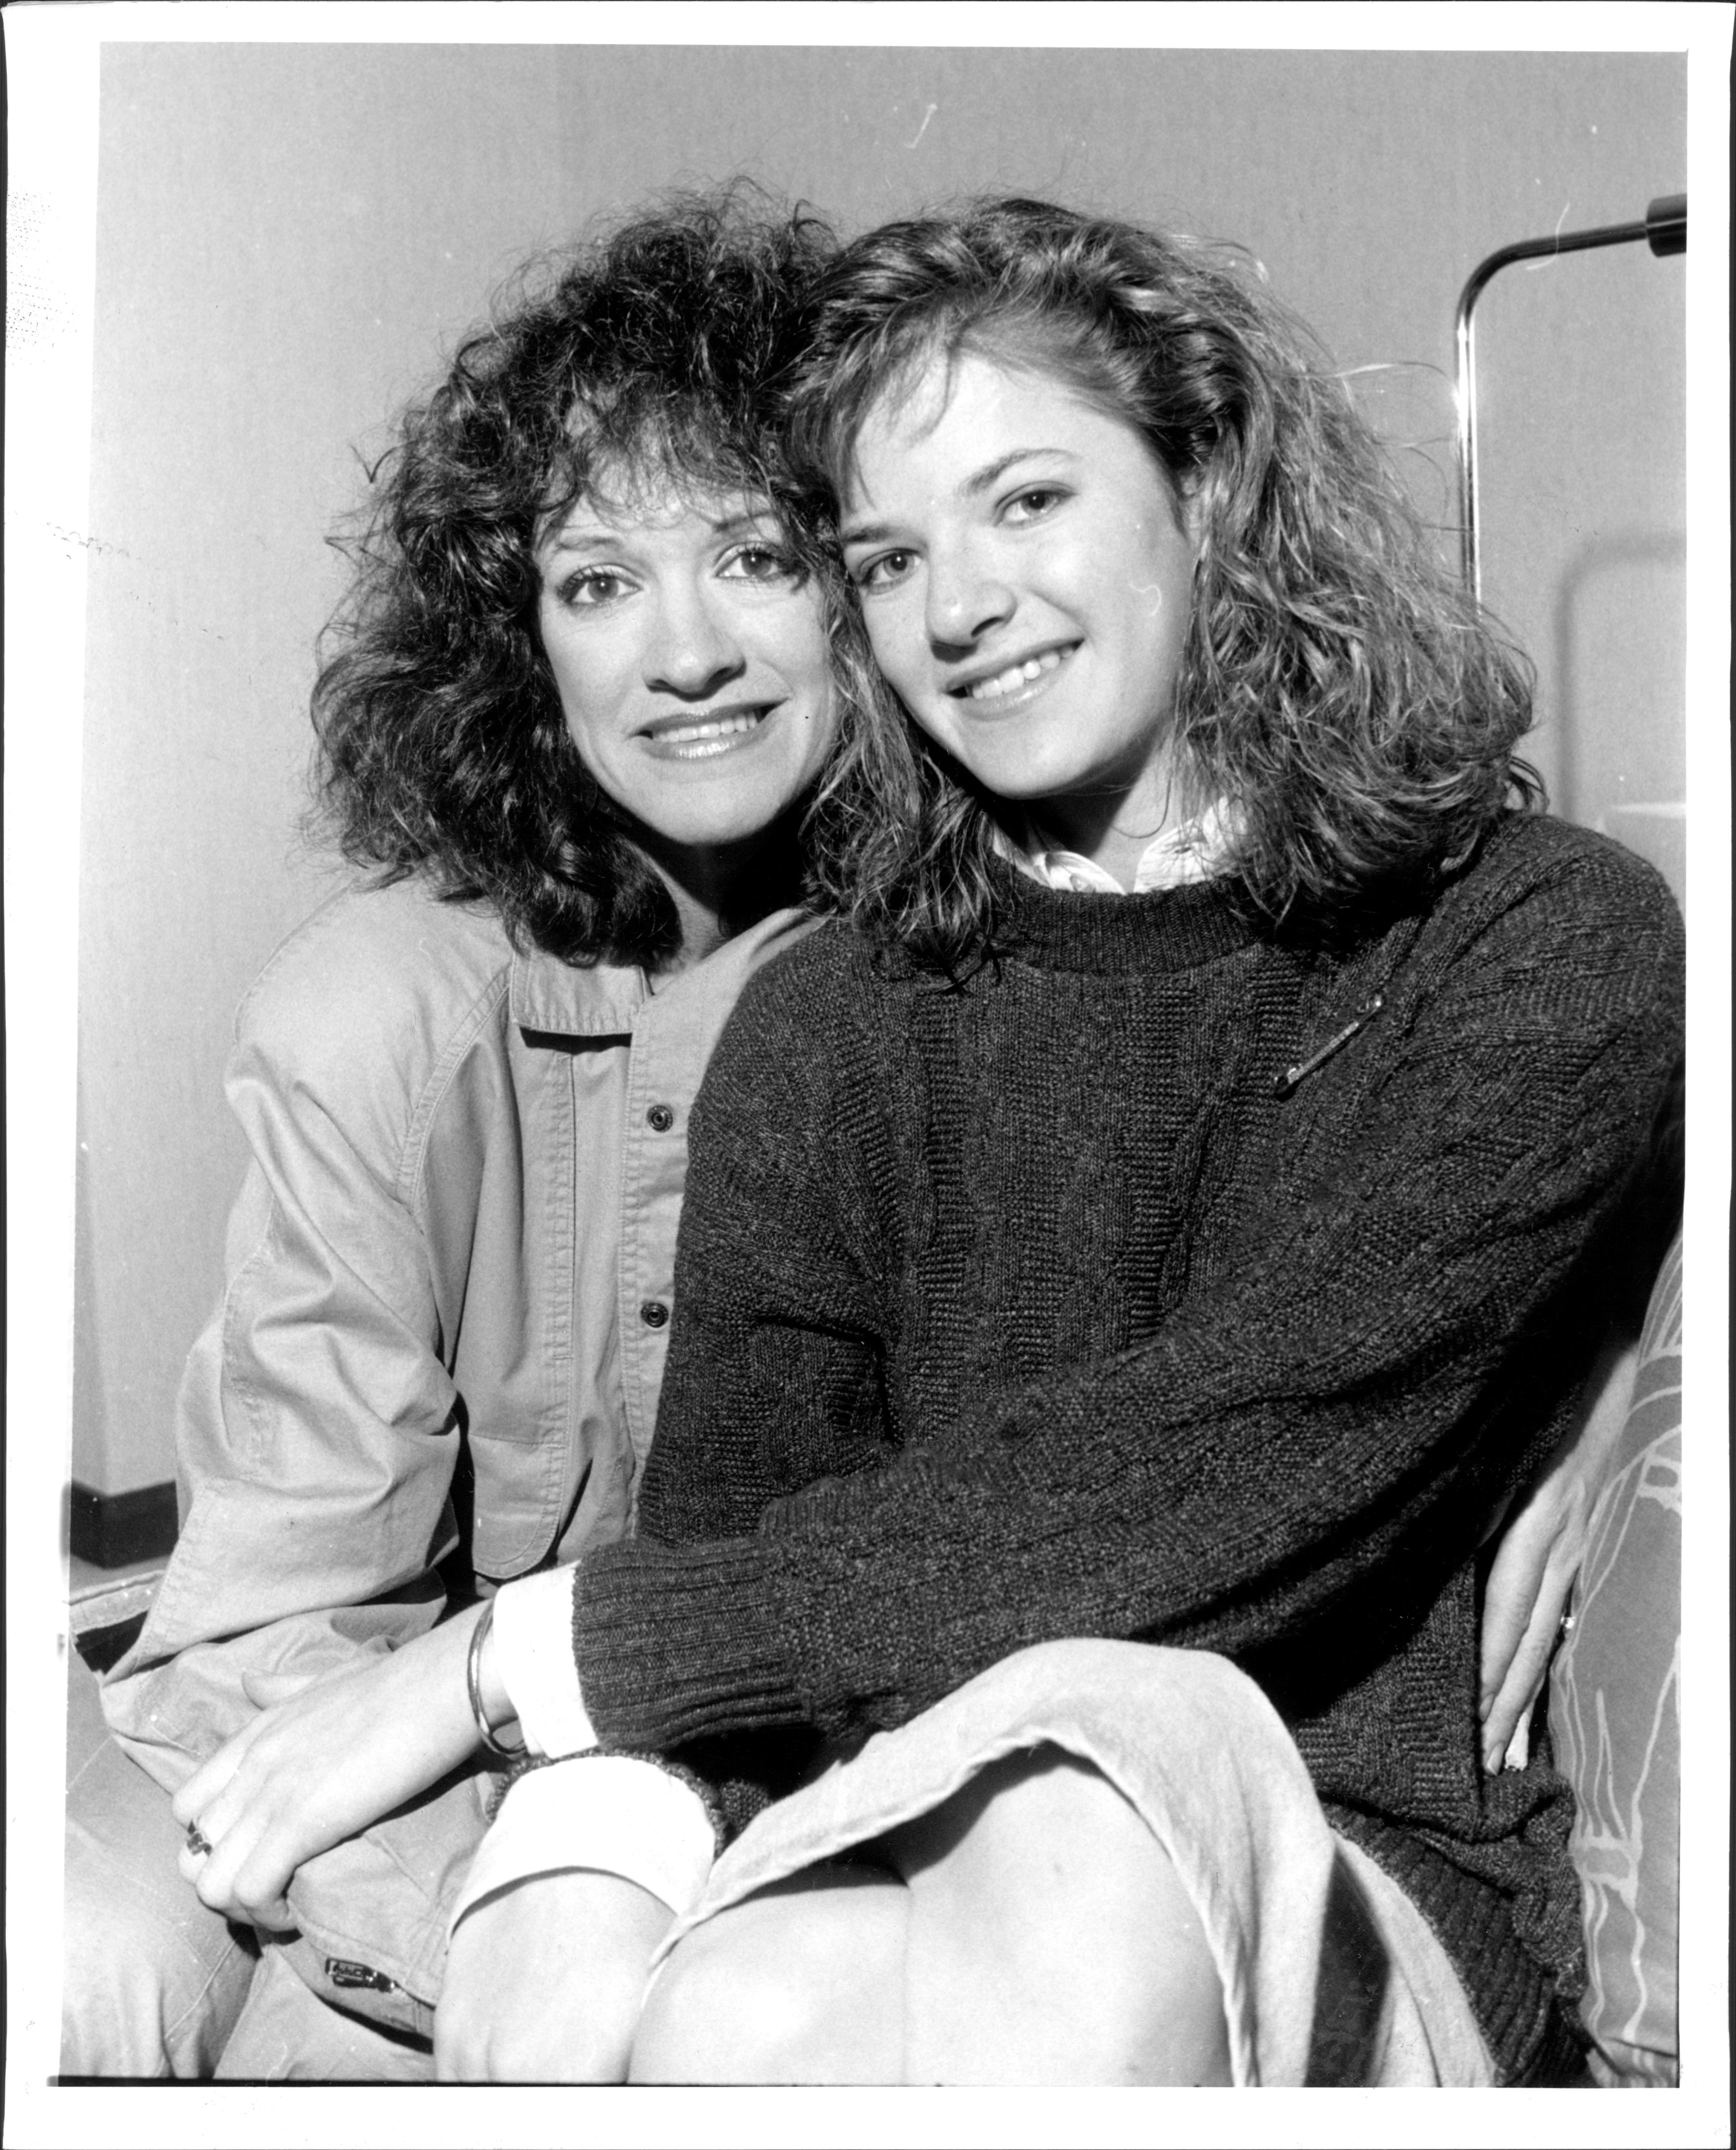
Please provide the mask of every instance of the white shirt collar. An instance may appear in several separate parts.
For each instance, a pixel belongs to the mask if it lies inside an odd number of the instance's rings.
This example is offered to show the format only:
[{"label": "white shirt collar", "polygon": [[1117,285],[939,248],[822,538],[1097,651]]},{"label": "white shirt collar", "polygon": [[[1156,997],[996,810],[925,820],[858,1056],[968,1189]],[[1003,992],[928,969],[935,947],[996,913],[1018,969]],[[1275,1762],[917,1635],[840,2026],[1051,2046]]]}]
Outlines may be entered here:
[{"label": "white shirt collar", "polygon": [[[1133,893],[1142,894],[1205,881],[1219,872],[1239,830],[1239,819],[1228,799],[1220,799],[1189,821],[1159,834],[1143,850],[1136,871]],[[1119,883],[1101,866],[1074,851],[1044,844],[1042,832],[1032,823],[1022,861],[1050,888],[1081,892],[1123,894]]]}]

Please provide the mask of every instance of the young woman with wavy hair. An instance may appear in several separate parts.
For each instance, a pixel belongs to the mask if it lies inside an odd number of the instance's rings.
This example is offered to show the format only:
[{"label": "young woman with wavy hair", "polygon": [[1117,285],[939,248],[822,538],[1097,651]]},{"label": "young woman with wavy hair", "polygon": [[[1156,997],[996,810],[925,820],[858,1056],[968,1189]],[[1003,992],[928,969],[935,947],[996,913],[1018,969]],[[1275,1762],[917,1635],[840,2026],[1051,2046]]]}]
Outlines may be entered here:
[{"label": "young woman with wavy hair", "polygon": [[[825,492],[886,696],[824,794],[822,872],[847,911],[756,977],[719,1045],[695,1115],[674,1340],[634,1538],[586,1554],[557,1614],[571,1628],[573,1759],[512,1788],[499,1831],[622,1757],[657,1753],[689,1769],[729,1845],[663,1951],[630,2060],[642,2080],[1540,2083],[1577,2077],[1578,1892],[1567,1854],[1569,1794],[1542,1750],[1504,1769],[1510,1720],[1487,1710],[1478,1620],[1491,1524],[1569,1430],[1627,1259],[1658,1238],[1633,1221],[1652,1129],[1681,1052],[1680,920],[1657,876],[1614,845],[1547,819],[1514,749],[1530,717],[1526,672],[1453,584],[1318,352],[1244,269],[1209,247],[1016,199],[886,228],[850,245],[821,281],[791,402],[795,448]],[[455,2072],[488,2072],[492,2022],[534,2018],[537,1934],[562,1930],[556,1883],[520,1882],[479,1900],[440,2033]]]},{"label": "young woman with wavy hair", "polygon": [[[182,1532],[143,1631],[103,1686],[110,1730],[72,1787],[63,2068],[69,2075],[426,2076],[452,1900],[485,1826],[492,1727],[466,1671],[492,1587],[628,1529],[663,1368],[689,1107],[709,1049],[744,978],[800,926],[800,819],[839,729],[850,637],[831,570],[796,516],[770,401],[828,236],[815,222],[728,199],[684,201],[533,269],[399,424],[350,548],[356,574],[315,690],[321,818],[357,872],[273,957],[241,1007],[228,1092],[253,1154],[231,1226],[223,1301],[190,1357],[177,1418]],[[638,1992],[589,1992],[595,2035]]]},{"label": "young woman with wavy hair", "polygon": [[[1143,439],[1194,529],[1189,613],[1167,706],[1163,752],[1177,820],[1210,801],[1234,801],[1236,824],[1214,868],[1271,922],[1335,920],[1429,885],[1442,863],[1473,845],[1504,803],[1538,804],[1538,780],[1512,749],[1531,723],[1530,671],[1442,568],[1437,548],[1313,338],[1229,252],[1129,227],[1010,204],[955,225],[908,226],[862,248],[850,307],[822,317],[800,416],[809,452],[827,472],[848,474],[866,416],[974,356],[1047,378]],[[992,796],[924,729],[886,724],[860,731],[831,786],[830,885],[864,929],[946,963],[979,957],[992,937],[997,866],[1007,849]]]}]

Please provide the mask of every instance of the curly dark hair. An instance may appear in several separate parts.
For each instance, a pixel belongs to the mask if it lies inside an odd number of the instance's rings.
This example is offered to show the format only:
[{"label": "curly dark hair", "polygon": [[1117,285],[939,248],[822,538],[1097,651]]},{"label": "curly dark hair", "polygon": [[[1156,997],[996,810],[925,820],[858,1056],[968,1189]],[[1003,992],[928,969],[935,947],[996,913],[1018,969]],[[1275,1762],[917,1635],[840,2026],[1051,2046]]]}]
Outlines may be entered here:
[{"label": "curly dark hair", "polygon": [[[1259,913],[1311,931],[1421,890],[1466,855],[1509,798],[1539,804],[1542,784],[1512,750],[1531,720],[1532,672],[1452,579],[1392,469],[1308,331],[1282,308],[1238,252],[1032,201],[1007,198],[879,229],[845,247],[823,279],[791,392],[791,450],[820,485],[842,494],[863,421],[936,362],[950,368],[966,352],[1056,378],[1143,437],[1194,516],[1201,542],[1174,712],[1177,760],[1190,801],[1233,800],[1241,830],[1228,866]],[[992,803],[944,753],[891,710],[883,689],[880,720],[858,726],[817,807],[821,869],[835,899],[876,938],[947,971],[980,959],[994,941],[997,829]]]},{"label": "curly dark hair", "polygon": [[512,934],[571,962],[662,961],[679,944],[679,923],[669,892],[633,839],[629,818],[592,780],[571,741],[536,628],[537,535],[595,480],[615,495],[643,482],[768,497],[802,566],[821,578],[835,634],[854,640],[830,556],[801,520],[776,434],[774,386],[799,346],[802,300],[835,242],[811,214],[781,213],[740,184],[711,196],[678,196],[593,244],[528,265],[490,321],[465,339],[437,388],[401,415],[354,534],[339,542],[355,569],[349,596],[327,631],[312,704],[318,740],[315,821],[331,829],[346,855],[392,880],[422,870],[444,897],[492,901]]}]

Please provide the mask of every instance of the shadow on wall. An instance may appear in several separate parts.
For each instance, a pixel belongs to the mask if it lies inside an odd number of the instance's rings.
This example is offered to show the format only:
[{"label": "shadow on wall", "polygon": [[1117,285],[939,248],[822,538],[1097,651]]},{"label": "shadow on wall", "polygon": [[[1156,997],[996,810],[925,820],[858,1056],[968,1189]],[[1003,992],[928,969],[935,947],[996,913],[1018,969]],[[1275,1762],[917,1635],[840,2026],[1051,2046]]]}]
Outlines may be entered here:
[{"label": "shadow on wall", "polygon": [[1686,908],[1685,676],[1681,652],[1685,625],[1686,543],[1682,532],[1640,530],[1592,537],[1569,557],[1557,588],[1551,619],[1558,755],[1555,808],[1564,816],[1614,836],[1656,866]]}]

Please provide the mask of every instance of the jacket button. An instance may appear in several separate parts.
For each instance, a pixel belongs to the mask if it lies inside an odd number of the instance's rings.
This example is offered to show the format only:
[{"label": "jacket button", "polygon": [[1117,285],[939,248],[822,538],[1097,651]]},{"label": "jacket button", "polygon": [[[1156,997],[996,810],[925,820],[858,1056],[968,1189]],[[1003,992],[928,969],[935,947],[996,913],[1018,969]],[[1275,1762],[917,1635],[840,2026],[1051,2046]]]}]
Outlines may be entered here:
[{"label": "jacket button", "polygon": [[660,1133],[668,1132],[674,1125],[674,1113],[669,1105],[659,1103],[650,1107],[646,1116],[648,1124],[655,1131]]},{"label": "jacket button", "polygon": [[654,1329],[659,1329],[667,1324],[669,1318],[669,1309],[665,1303],[657,1300],[648,1300],[642,1304],[640,1310],[642,1320],[646,1326]]}]

